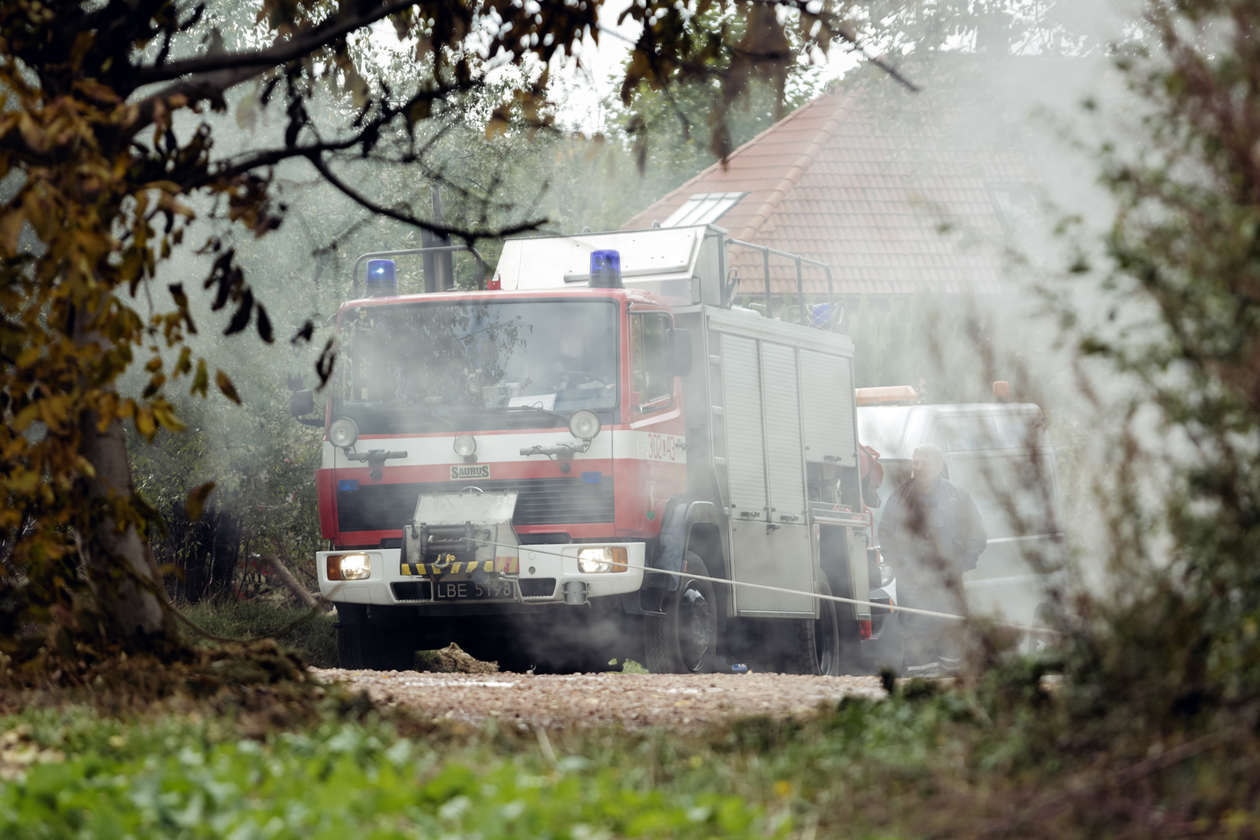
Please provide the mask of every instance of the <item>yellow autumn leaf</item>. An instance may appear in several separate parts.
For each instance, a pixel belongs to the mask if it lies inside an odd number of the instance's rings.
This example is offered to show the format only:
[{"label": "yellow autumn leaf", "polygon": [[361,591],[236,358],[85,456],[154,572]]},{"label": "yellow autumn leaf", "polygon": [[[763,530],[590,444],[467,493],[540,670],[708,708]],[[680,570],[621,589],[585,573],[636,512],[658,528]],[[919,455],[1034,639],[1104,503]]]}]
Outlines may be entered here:
[{"label": "yellow autumn leaf", "polygon": [[16,362],[17,368],[21,369],[30,368],[40,357],[43,351],[39,346],[33,345],[24,349],[18,356]]},{"label": "yellow autumn leaf", "polygon": [[240,398],[230,378],[220,369],[216,371],[216,384],[220,391],[229,399],[237,404],[241,404]]},{"label": "yellow autumn leaf", "polygon": [[18,412],[9,425],[12,430],[21,433],[39,416],[40,408],[39,403],[31,403]]},{"label": "yellow autumn leaf", "polygon": [[70,403],[69,397],[65,395],[48,396],[39,402],[41,420],[49,427],[58,427],[67,416]]},{"label": "yellow autumn leaf", "polygon": [[37,471],[22,469],[17,469],[6,481],[7,489],[20,495],[27,495],[34,491],[40,482],[40,475]]},{"label": "yellow autumn leaf", "polygon": [[47,138],[42,126],[37,125],[28,113],[22,112],[18,118],[18,127],[23,140],[30,150],[39,153],[47,151]]},{"label": "yellow autumn leaf", "polygon": [[24,221],[24,216],[20,210],[14,209],[0,218],[0,253],[7,258],[12,258],[17,255],[20,236]]},{"label": "yellow autumn leaf", "polygon": [[179,431],[187,427],[176,415],[172,406],[164,401],[159,401],[154,404],[152,408],[155,419],[161,426],[172,431]]},{"label": "yellow autumn leaf", "polygon": [[152,439],[156,431],[155,420],[153,414],[149,408],[137,405],[135,408],[135,414],[134,421],[138,432],[147,439]]},{"label": "yellow autumn leaf", "polygon": [[206,396],[208,384],[208,376],[206,364],[204,359],[198,359],[195,372],[189,393],[199,393],[204,397]]},{"label": "yellow autumn leaf", "polygon": [[110,87],[94,79],[88,78],[77,79],[74,84],[77,88],[89,96],[101,102],[110,103],[116,103],[119,99],[118,94]]}]

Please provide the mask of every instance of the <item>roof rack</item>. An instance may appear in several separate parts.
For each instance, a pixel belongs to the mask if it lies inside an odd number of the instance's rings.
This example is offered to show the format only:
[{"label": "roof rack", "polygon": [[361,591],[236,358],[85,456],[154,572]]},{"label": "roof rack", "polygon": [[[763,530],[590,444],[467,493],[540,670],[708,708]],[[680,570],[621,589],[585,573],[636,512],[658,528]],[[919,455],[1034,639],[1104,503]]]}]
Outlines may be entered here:
[{"label": "roof rack", "polygon": [[803,289],[803,265],[809,265],[821,268],[825,273],[827,281],[828,297],[834,299],[833,281],[830,266],[824,262],[789,252],[728,237],[727,244],[749,248],[761,252],[763,260],[764,292],[767,317],[772,317],[772,300],[770,262],[771,255],[784,257],[794,261],[798,304],[804,319],[806,310]]}]

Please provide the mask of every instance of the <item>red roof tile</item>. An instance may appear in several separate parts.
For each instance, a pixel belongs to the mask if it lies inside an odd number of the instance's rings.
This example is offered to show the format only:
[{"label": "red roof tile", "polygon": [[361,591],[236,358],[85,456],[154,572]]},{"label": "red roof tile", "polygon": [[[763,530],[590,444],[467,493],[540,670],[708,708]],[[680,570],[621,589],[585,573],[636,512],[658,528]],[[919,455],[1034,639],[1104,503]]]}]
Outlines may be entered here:
[{"label": "red roof tile", "polygon": [[[867,87],[824,94],[733,151],[725,165],[712,165],[633,217],[624,228],[645,228],[665,219],[695,193],[742,192],[749,193],[716,221],[734,237],[824,261],[830,265],[836,294],[902,294],[924,291],[954,293],[966,290],[990,291],[998,285],[1001,265],[997,249],[966,248],[960,238],[996,241],[1003,237],[1004,223],[993,189],[1019,187],[1028,181],[1027,168],[1017,155],[995,150],[966,132],[952,131],[935,116],[948,107],[939,95],[896,93],[899,114],[890,117],[887,88],[874,98]],[[733,254],[732,263],[748,284],[762,288],[760,256]],[[772,280],[777,292],[795,291],[795,271],[790,262],[779,258],[772,263]],[[804,271],[805,292],[827,292],[826,283],[820,271]],[[941,233],[945,224],[966,237]]]}]

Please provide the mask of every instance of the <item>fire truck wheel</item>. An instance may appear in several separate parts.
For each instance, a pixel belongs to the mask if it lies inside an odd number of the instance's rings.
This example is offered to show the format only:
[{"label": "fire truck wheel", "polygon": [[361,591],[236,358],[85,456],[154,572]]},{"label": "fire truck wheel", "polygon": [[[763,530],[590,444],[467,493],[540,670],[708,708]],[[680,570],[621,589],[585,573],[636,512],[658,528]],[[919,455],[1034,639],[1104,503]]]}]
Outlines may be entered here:
[{"label": "fire truck wheel", "polygon": [[[819,604],[819,616],[815,619],[789,619],[778,622],[771,646],[773,661],[769,664],[773,670],[791,674],[836,675],[847,672],[842,646],[841,610],[836,602],[823,600]],[[823,595],[831,595],[831,589],[825,577],[819,579],[818,592]]]},{"label": "fire truck wheel", "polygon": [[[838,675],[846,672],[841,646],[842,632],[840,626],[840,605],[833,601],[819,600],[819,617],[814,623],[813,642],[814,652],[813,673],[830,676]],[[822,576],[819,580],[818,593],[825,596],[830,596],[832,591],[826,577]]]},{"label": "fire truck wheel", "polygon": [[[718,604],[711,582],[683,576],[678,590],[666,594],[662,615],[645,617],[645,665],[652,673],[706,673],[714,670],[717,653],[718,631]],[[697,553],[687,552],[683,570],[688,573],[708,577],[707,567]]]}]

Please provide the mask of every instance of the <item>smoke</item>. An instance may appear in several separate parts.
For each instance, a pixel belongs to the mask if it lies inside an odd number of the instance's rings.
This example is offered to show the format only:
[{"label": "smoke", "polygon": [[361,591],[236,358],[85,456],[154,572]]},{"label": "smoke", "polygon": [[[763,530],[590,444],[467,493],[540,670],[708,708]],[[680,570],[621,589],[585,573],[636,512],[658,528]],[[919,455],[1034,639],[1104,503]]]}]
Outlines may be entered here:
[{"label": "smoke", "polygon": [[[1129,137],[1142,105],[1125,88],[1105,45],[1131,25],[1128,18],[1090,19],[1092,48],[1057,55],[965,50],[911,55],[897,69],[924,89],[916,94],[868,67],[850,74],[835,89],[855,98],[869,131],[867,160],[884,164],[869,189],[936,232],[934,240],[892,242],[893,264],[901,251],[922,254],[921,269],[910,276],[922,289],[914,295],[850,307],[845,326],[857,345],[860,384],[924,384],[931,402],[992,402],[991,381],[1008,381],[1014,402],[1035,402],[1045,411],[1052,453],[1037,452],[1031,436],[1021,474],[999,459],[972,461],[973,469],[953,477],[975,496],[989,499],[990,536],[1062,531],[1066,550],[1031,551],[1024,561],[1046,572],[1067,565],[1069,574],[1046,577],[1054,589],[1042,597],[1061,611],[1081,592],[1099,596],[1123,590],[1126,581],[1107,578],[1109,527],[1096,495],[1119,460],[1141,456],[1119,451],[1119,439],[1131,431],[1152,451],[1177,449],[1146,412],[1128,422],[1116,412],[1139,395],[1141,384],[1081,355],[1079,343],[1086,336],[1133,341],[1153,312],[1116,286],[1102,246],[1116,212],[1115,201],[1100,182],[1101,150],[1117,136]],[[1151,471],[1151,503],[1168,466],[1144,459],[1140,468]],[[992,545],[980,568],[991,567],[999,548]],[[936,286],[943,275],[955,289]],[[858,242],[857,253],[874,250]]]},{"label": "smoke", "polygon": [[[1101,287],[1106,268],[1097,245],[1116,208],[1097,180],[1099,144],[1133,111],[1102,46],[1124,22],[1090,20],[1090,47],[1067,54],[976,52],[974,45],[902,58],[897,68],[923,89],[917,95],[869,65],[844,77],[836,89],[858,91],[877,140],[898,175],[895,200],[932,234],[929,257],[962,266],[956,289],[927,288],[912,297],[850,307],[846,325],[858,345],[859,384],[926,384],[932,400],[988,400],[990,381],[1008,380],[1017,399],[1042,405],[1056,449],[1059,486],[1058,520],[1086,559],[1104,529],[1091,510],[1090,486],[1099,468],[1114,459],[1097,424],[1136,387],[1079,358],[1075,338],[1090,333],[1119,334],[1146,314]],[[296,566],[306,566],[317,535],[310,470],[316,465],[319,433],[296,425],[287,414],[287,379],[295,375],[311,387],[315,357],[333,332],[327,320],[353,291],[354,257],[367,251],[420,246],[419,231],[372,217],[296,161],[274,173],[287,207],[280,230],[258,241],[234,232],[217,207],[197,206],[202,219],[188,241],[217,237],[232,248],[276,326],[277,346],[265,347],[251,334],[223,338],[226,316],[195,296],[196,352],[234,376],[244,407],[213,396],[207,403],[181,399],[177,407],[192,423],[194,445],[161,438],[168,466],[137,477],[142,490],[175,498],[205,480],[220,481],[217,499],[253,516],[273,546]],[[490,140],[456,111],[433,127],[432,155],[417,174],[369,160],[345,163],[346,171],[383,204],[428,212],[434,185],[441,183],[448,222],[491,226],[538,218],[565,232],[614,227],[667,188],[665,178],[643,181],[634,166],[633,143],[608,122],[603,138],[515,127]],[[282,141],[284,115],[261,108],[242,93],[225,116],[209,115],[220,150],[241,151]],[[209,271],[211,257],[184,250],[162,266],[154,289],[179,281],[191,287]],[[441,400],[464,385],[469,371],[430,360],[415,361],[446,384],[425,390]],[[400,261],[401,291],[419,291],[424,278]],[[318,326],[310,342],[290,346],[286,339],[309,319]],[[345,114],[331,96],[314,104],[332,122]],[[674,159],[673,186],[694,172],[695,161]],[[765,108],[741,130],[749,136],[769,122]],[[661,127],[657,146],[664,157],[677,129]],[[472,283],[475,263],[460,262],[456,282]],[[498,255],[496,242],[479,245],[490,265]]]}]

